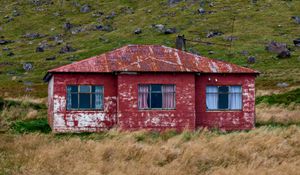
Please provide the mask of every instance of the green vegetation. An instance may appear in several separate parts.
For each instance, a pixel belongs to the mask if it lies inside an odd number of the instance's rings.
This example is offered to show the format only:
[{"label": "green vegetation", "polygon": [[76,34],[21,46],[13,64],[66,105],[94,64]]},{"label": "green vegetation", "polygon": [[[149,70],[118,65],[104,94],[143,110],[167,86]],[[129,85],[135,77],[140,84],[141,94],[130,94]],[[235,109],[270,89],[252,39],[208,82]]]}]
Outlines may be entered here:
[{"label": "green vegetation", "polygon": [[12,126],[13,131],[17,132],[18,133],[23,133],[36,132],[47,133],[51,132],[51,128],[49,127],[48,122],[46,119],[29,119],[31,120],[20,121],[16,121]]},{"label": "green vegetation", "polygon": [[265,103],[272,105],[277,104],[281,104],[288,105],[292,103],[299,104],[300,104],[300,88],[280,94],[276,94],[264,96],[257,97],[256,100],[256,104]]},{"label": "green vegetation", "polygon": [[[259,70],[262,74],[257,80],[257,89],[277,89],[277,82],[287,82],[291,86],[300,85],[299,71],[300,63],[300,49],[292,44],[292,40],[299,37],[299,26],[290,17],[300,15],[300,1],[290,1],[278,0],[274,1],[262,0],[254,4],[249,1],[239,0],[233,0],[229,1],[217,0],[212,1],[206,0],[203,7],[208,13],[201,15],[196,11],[200,8],[199,1],[186,0],[171,6],[166,1],[156,0],[151,1],[143,0],[117,0],[113,1],[73,0],[52,0],[53,3],[38,6],[33,4],[31,0],[22,1],[16,0],[0,0],[0,25],[1,35],[7,40],[11,40],[15,42],[5,45],[0,45],[0,80],[1,96],[15,97],[27,95],[37,97],[43,97],[47,96],[46,83],[42,82],[43,75],[49,69],[93,56],[129,44],[157,44],[175,47],[174,40],[178,34],[184,34],[188,40],[200,40],[222,44],[231,44],[225,38],[232,35],[237,38],[232,43],[232,47],[225,47],[221,45],[206,45],[188,41],[187,46],[188,51],[198,51],[201,55],[228,61]],[[288,59],[276,59],[276,54],[268,53],[265,49],[266,44],[272,40],[287,43],[292,52],[292,57]],[[166,35],[153,28],[152,24],[164,24],[167,28],[176,27],[178,33]],[[87,30],[74,34],[65,30],[62,25],[68,21],[77,27],[85,28]],[[67,42],[77,51],[59,55],[59,51]],[[113,30],[109,32],[89,29],[96,25],[111,25]],[[39,33],[47,36],[35,39],[22,37],[27,33]],[[210,38],[206,38],[208,31],[222,31],[223,35]],[[80,7],[85,4],[90,4],[92,11],[87,13],[80,13]],[[49,38],[61,34],[64,42],[59,44]],[[45,48],[43,52],[35,52],[40,43],[47,43],[49,47]],[[256,57],[256,64],[247,65],[247,59],[250,55]],[[23,64],[28,62],[33,65],[33,69],[28,71],[23,70]],[[137,28],[142,28],[142,33],[137,35],[132,32]],[[56,56],[56,60],[46,61],[45,58]],[[14,9],[18,12],[20,16],[13,16]],[[235,16],[234,28],[232,31],[232,20]],[[97,12],[104,12],[102,16],[96,16]],[[114,11],[116,16],[107,18]],[[10,18],[3,18],[6,16],[13,17],[12,21],[8,22]],[[15,56],[8,56],[8,52],[13,52]],[[8,46],[9,51],[1,50]],[[247,50],[248,55],[241,54]],[[213,6],[209,6],[209,2],[213,2]],[[209,54],[209,51],[214,51],[214,54]],[[38,1],[47,2],[48,0]]]}]

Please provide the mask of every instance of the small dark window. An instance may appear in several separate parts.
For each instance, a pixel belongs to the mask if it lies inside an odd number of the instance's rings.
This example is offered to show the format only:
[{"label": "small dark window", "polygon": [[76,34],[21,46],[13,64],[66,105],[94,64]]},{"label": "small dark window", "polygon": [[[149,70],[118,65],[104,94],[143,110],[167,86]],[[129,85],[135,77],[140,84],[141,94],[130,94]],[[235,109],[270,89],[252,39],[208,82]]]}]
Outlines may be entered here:
[{"label": "small dark window", "polygon": [[150,85],[139,85],[139,92],[138,101],[139,109],[175,109],[175,85],[167,85],[154,84]]},{"label": "small dark window", "polygon": [[242,91],[241,86],[207,86],[206,89],[206,106],[208,110],[241,110],[242,108]]},{"label": "small dark window", "polygon": [[103,86],[80,85],[79,85],[69,85],[71,86],[67,86],[67,110],[89,110],[93,109],[95,110],[99,110],[103,109]]}]

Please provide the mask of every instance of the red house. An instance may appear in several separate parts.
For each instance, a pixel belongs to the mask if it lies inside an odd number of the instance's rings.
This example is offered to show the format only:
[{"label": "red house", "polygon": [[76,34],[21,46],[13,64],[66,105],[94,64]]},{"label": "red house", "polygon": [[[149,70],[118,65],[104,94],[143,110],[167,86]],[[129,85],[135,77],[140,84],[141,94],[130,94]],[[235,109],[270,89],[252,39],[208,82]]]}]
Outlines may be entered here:
[{"label": "red house", "polygon": [[259,73],[254,70],[233,64],[196,55],[172,48],[156,45],[130,45],[87,59],[57,68],[48,71],[44,79],[49,82],[48,87],[48,120],[53,132],[94,132],[108,129],[117,126],[123,130],[130,130],[147,129],[154,130],[175,129],[179,131],[186,129],[194,130],[200,127],[217,128],[225,130],[249,130],[255,126],[255,78]]}]

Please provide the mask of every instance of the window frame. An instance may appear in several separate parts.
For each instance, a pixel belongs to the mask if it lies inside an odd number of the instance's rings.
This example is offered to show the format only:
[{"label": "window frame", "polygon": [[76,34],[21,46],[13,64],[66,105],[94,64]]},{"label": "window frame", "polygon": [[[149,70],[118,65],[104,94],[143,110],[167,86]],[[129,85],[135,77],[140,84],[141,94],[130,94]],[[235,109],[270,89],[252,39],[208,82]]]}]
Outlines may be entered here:
[{"label": "window frame", "polygon": [[[98,84],[93,85],[89,84],[68,84],[66,87],[66,111],[104,111],[104,94],[105,88],[104,90],[104,85]],[[80,94],[90,94],[90,106],[92,106],[92,94],[102,94],[102,108],[98,109],[94,108],[79,108],[80,102]],[[78,105],[78,108],[68,108],[68,100],[67,95],[68,97],[68,92],[67,90],[68,86],[77,86],[77,92],[70,92],[71,96],[73,94],[77,94]],[[102,88],[102,92],[100,93],[92,92],[92,87],[95,86],[101,86]],[[90,86],[90,92],[80,92],[80,86]],[[95,105],[96,107],[96,104]]]},{"label": "window frame", "polygon": [[[239,112],[243,111],[243,86],[240,84],[224,85],[217,85],[209,84],[205,86],[205,107],[207,112],[216,112],[220,111],[235,112]],[[228,93],[230,92],[226,93],[222,92],[223,93],[219,93],[219,91],[216,93],[207,93],[210,94],[228,94],[229,97],[229,94],[241,94],[241,109],[219,109],[219,107],[218,105],[218,109],[208,109],[207,106],[206,101],[207,95],[206,88],[209,86],[213,86],[218,87],[218,91],[219,89],[219,87],[224,86],[230,87],[231,86],[240,86],[241,88],[241,92],[237,93]],[[228,100],[228,104],[229,106],[229,102]]]},{"label": "window frame", "polygon": [[[138,89],[137,87],[138,93],[138,97],[141,92],[139,90],[139,86],[149,86],[149,103],[150,107],[146,108],[140,108],[138,103],[138,109],[139,111],[146,110],[146,111],[153,110],[165,110],[169,111],[172,110],[176,110],[176,88],[176,84],[159,84],[153,83],[151,84],[138,84]],[[152,96],[151,98],[152,90],[152,85],[169,86],[167,85],[175,87],[174,88],[174,92],[172,92],[174,95],[174,105],[175,107],[173,108],[152,108],[151,105],[151,100]],[[159,93],[158,91],[154,91],[154,93]],[[162,91],[161,94],[163,94]]]}]

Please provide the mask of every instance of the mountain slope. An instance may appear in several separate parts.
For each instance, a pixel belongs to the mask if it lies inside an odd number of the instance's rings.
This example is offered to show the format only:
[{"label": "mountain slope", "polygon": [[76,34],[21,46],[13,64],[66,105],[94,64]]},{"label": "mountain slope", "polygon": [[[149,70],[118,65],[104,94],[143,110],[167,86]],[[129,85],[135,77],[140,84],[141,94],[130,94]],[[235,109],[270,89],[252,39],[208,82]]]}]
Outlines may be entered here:
[{"label": "mountain slope", "polygon": [[[21,96],[28,95],[38,97],[43,97],[47,96],[46,84],[42,82],[42,77],[48,69],[80,60],[129,44],[157,44],[175,47],[175,40],[177,35],[184,34],[189,41],[187,41],[187,50],[208,57],[220,59],[259,70],[262,74],[257,80],[257,89],[278,89],[277,83],[285,82],[292,86],[300,86],[300,47],[293,46],[293,40],[299,38],[300,24],[296,23],[292,16],[300,16],[300,1],[290,0],[262,0],[255,3],[243,0],[232,0],[228,1],[216,0],[187,0],[172,4],[166,0],[161,1],[137,0],[95,1],[87,0],[0,0],[1,5],[0,10],[0,40],[14,42],[0,45],[0,82],[1,96]],[[291,57],[286,59],[278,59],[275,53],[270,53],[264,49],[270,41],[286,43],[291,50]],[[255,57],[255,63],[248,65],[247,60],[251,56]],[[214,45],[209,45],[193,41],[200,41],[219,43]],[[140,34],[135,34],[134,31],[138,28],[142,29]],[[174,32],[174,27],[177,31],[172,34],[164,34]],[[217,35],[208,38],[212,33]]]}]

